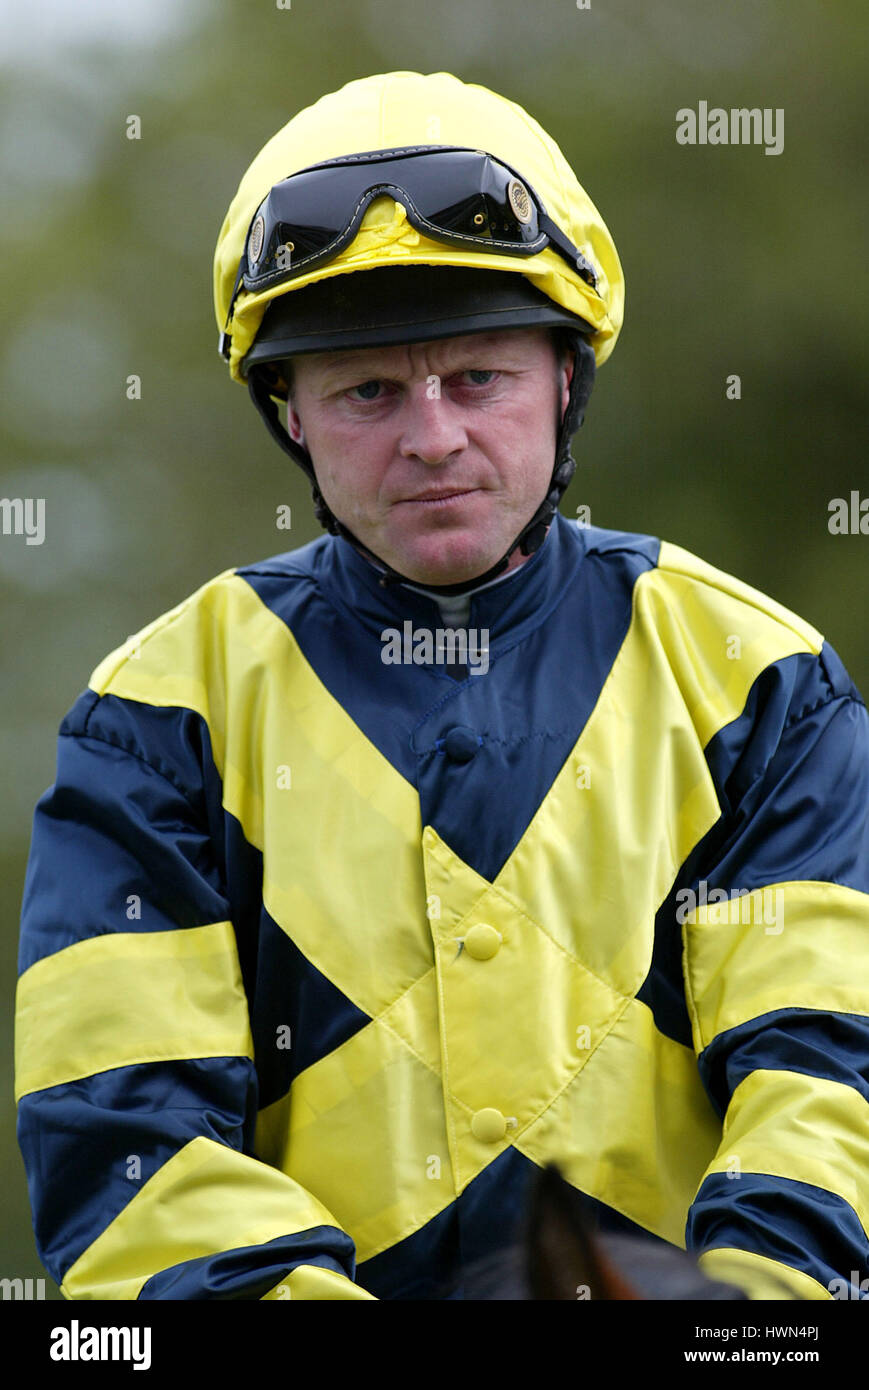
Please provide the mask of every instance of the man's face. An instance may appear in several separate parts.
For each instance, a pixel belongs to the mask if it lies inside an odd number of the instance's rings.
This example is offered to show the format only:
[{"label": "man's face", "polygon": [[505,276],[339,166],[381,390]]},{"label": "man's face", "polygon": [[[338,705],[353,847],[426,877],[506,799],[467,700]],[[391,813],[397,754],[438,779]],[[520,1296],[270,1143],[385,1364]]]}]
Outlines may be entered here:
[{"label": "man's face", "polygon": [[[321,492],[333,513],[359,540],[394,569],[423,585],[459,583],[485,573],[503,554],[540,505],[553,470],[557,427],[568,401],[573,362],[560,366],[549,329],[540,328],[482,333],[417,344],[306,355],[293,359],[294,381],[287,416],[288,432],[311,454]],[[517,550],[511,558],[511,570],[526,558]]]}]

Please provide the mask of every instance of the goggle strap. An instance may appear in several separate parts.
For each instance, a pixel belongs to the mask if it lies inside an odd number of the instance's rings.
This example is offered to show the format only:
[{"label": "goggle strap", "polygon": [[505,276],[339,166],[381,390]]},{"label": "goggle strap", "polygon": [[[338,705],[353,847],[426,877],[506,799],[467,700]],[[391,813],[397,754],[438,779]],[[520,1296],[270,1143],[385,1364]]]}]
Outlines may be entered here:
[{"label": "goggle strap", "polygon": [[547,236],[551,244],[567,259],[572,263],[577,273],[597,291],[598,275],[594,267],[565,236],[547,214],[538,212],[538,226]]},{"label": "goggle strap", "polygon": [[574,474],[576,463],[571,453],[570,442],[574,433],[581,427],[596,376],[596,358],[592,347],[583,334],[571,334],[575,357],[574,370],[568,402],[558,435],[556,450],[556,464],[546,498],[518,539],[523,554],[533,554],[542,542],[562,497]]},{"label": "goggle strap", "polygon": [[231,296],[226,320],[223,332],[219,336],[218,350],[221,356],[228,360],[230,355],[231,336],[228,331],[234,312],[235,302],[243,276],[246,259],[246,253],[240,259],[239,266]]},{"label": "goggle strap", "polygon": [[257,368],[252,367],[248,374],[248,387],[251,398],[274,441],[300,465],[312,483],[316,486],[316,478],[310,456],[304,448],[291,438],[288,432],[280,422],[278,405],[271,395],[267,380]]}]

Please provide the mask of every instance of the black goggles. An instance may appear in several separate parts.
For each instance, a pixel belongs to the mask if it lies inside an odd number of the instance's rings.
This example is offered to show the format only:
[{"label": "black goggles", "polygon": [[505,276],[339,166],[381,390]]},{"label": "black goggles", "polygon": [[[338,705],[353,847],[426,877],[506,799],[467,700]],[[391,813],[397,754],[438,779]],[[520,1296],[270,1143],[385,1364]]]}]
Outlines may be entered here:
[{"label": "black goggles", "polygon": [[257,209],[249,228],[218,349],[224,357],[229,358],[229,328],[240,287],[254,293],[297,277],[336,257],[355,236],[370,202],[384,193],[403,203],[410,223],[426,236],[449,245],[509,255],[532,256],[550,246],[590,286],[596,290],[599,277],[591,264],[550,219],[538,194],[512,167],[484,152],[464,147],[420,146],[352,154],[317,164],[291,175],[274,186]]}]

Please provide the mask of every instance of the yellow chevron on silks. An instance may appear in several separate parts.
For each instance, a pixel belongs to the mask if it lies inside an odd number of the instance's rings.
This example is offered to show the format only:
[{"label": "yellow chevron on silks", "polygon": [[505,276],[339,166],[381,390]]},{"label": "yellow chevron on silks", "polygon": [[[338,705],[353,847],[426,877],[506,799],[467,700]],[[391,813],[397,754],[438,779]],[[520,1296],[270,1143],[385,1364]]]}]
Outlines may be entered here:
[{"label": "yellow chevron on silks", "polygon": [[819,654],[825,638],[816,628],[760,591],[721,571],[678,546],[665,541],[661,543],[657,568],[641,576],[635,589],[635,610],[655,633],[655,639],[665,650],[703,745],[741,713],[752,683],[766,666],[796,653]]},{"label": "yellow chevron on silks", "polygon": [[699,1254],[698,1264],[708,1278],[733,1284],[747,1294],[752,1301],[825,1300],[833,1297],[832,1293],[810,1275],[765,1256],[731,1247],[717,1247]]},{"label": "yellow chevron on silks", "polygon": [[172,1266],[223,1251],[268,1243],[287,1234],[338,1223],[323,1203],[272,1167],[205,1137],[197,1137],[161,1166],[99,1236],[68,1269],[60,1291],[68,1299],[137,1299],[147,1280]]},{"label": "yellow chevron on silks", "polygon": [[16,1008],[15,1098],[111,1069],[149,1062],[223,1056],[254,1057],[246,994],[243,987],[234,931],[229,921],[199,927],[149,933],[106,933],[71,945],[34,963],[18,979]]},{"label": "yellow chevron on silks", "polygon": [[92,689],[131,700],[196,710],[207,724],[227,810],[239,820],[247,841],[263,852],[265,906],[310,961],[365,1013],[375,1014],[387,1007],[434,963],[426,922],[423,873],[419,852],[421,829],[417,792],[365,736],[312,670],[291,632],[244,580],[232,574],[219,576],[142,636],[139,657],[110,655],[91,676]]},{"label": "yellow chevron on silks", "polygon": [[[255,1137],[256,1154],[320,1196],[353,1238],[360,1263],[408,1236],[450,1204],[456,1195],[447,1141],[440,1076],[391,1028],[392,1012],[369,1024],[296,1077],[288,1094],[259,1113]],[[415,1013],[435,1017],[436,1003],[432,971],[415,989]]]},{"label": "yellow chevron on silks", "polygon": [[[717,586],[727,578],[678,548],[663,543],[658,568],[640,575],[634,587],[632,622],[584,731],[496,882],[590,970],[625,994],[635,994],[649,969],[652,921],[683,860],[718,819],[720,810],[703,749],[714,734],[741,714],[752,685],[766,665],[798,652],[814,650],[821,637],[804,623],[798,630],[778,617],[776,604],[768,612],[754,605],[755,592],[733,580],[731,593]],[[686,713],[696,732],[696,740],[685,731]],[[739,636],[739,649],[728,643],[729,636]]]},{"label": "yellow chevron on silks", "polygon": [[703,1087],[693,1051],[658,1031],[649,1006],[634,998],[577,1075],[514,1143],[521,1152],[541,1166],[550,1159],[556,1162],[567,1180],[640,1226],[684,1249],[686,1217],[703,1175],[721,1140],[721,1123]]},{"label": "yellow chevron on silks", "polygon": [[[579,1074],[517,1139],[512,1128],[501,1142],[486,1144],[474,1138],[470,1128],[473,1110],[451,1095],[445,1108],[439,1079],[417,1063],[393,1035],[378,1037],[385,1018],[392,1021],[406,1000],[297,1077],[289,1094],[260,1113],[256,1137],[257,1155],[318,1192],[356,1242],[360,1262],[394,1245],[448,1206],[462,1188],[511,1143],[540,1165],[553,1156],[576,1185],[672,1243],[683,1245],[686,1214],[704,1171],[720,1143],[721,1125],[702,1087],[693,1051],[659,1033],[647,1006],[633,999],[592,1056],[583,1036],[572,1038]],[[449,1115],[461,1132],[458,1179],[451,1171],[443,1116]],[[423,983],[430,992],[405,1007],[407,1020],[436,1014],[432,976]],[[465,958],[464,965],[480,972],[493,962]],[[486,1014],[502,1007],[496,994]]]},{"label": "yellow chevron on silks", "polygon": [[860,976],[843,969],[843,962],[862,958],[869,929],[869,894],[829,882],[798,881],[768,885],[744,896],[729,897],[726,902],[702,904],[686,915],[683,928],[685,984],[695,1046],[700,1053],[718,1034],[774,1010],[797,1007],[822,1011],[869,1015],[869,986]]},{"label": "yellow chevron on silks", "polygon": [[[673,1243],[683,1243],[686,1212],[721,1134],[688,1049],[663,1039],[635,995],[651,964],[654,917],[680,865],[721,813],[702,747],[741,712],[752,684],[767,664],[820,645],[820,634],[746,587],[665,542],[658,567],[635,584],[631,625],[585,729],[494,885],[481,878],[420,818],[417,792],[383,757],[319,680],[286,627],[239,576],[221,576],[150,631],[139,658],[106,659],[91,686],[128,699],[195,708],[208,723],[227,810],[237,817],[248,840],[263,850],[265,906],[307,957],[373,1021],[294,1080],[290,1093],[259,1114],[257,1154],[320,1194],[356,1243],[360,1263],[420,1228],[511,1143],[539,1162],[556,1152],[577,1185]],[[499,1110],[506,1124],[501,1138],[480,1139],[471,1125],[479,1109]],[[482,960],[463,946],[474,928],[489,928],[499,939],[498,951]],[[647,1080],[643,1091],[618,1071],[623,1059]],[[336,843],[343,847],[323,885],[323,858]],[[291,789],[277,785],[281,765],[291,769]],[[619,1109],[619,1089],[633,1097],[633,1110]]]}]

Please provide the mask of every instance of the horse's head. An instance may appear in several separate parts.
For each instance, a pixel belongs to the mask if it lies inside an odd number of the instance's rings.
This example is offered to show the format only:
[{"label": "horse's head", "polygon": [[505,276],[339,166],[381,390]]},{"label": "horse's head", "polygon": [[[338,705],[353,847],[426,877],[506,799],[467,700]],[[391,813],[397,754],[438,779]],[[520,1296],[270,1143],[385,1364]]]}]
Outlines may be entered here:
[{"label": "horse's head", "polygon": [[682,1249],[654,1239],[595,1233],[585,1213],[581,1196],[573,1186],[565,1181],[554,1164],[547,1164],[533,1176],[519,1242],[471,1266],[463,1283],[466,1299],[565,1300],[745,1300],[748,1295],[733,1286],[706,1278],[693,1256]]}]

